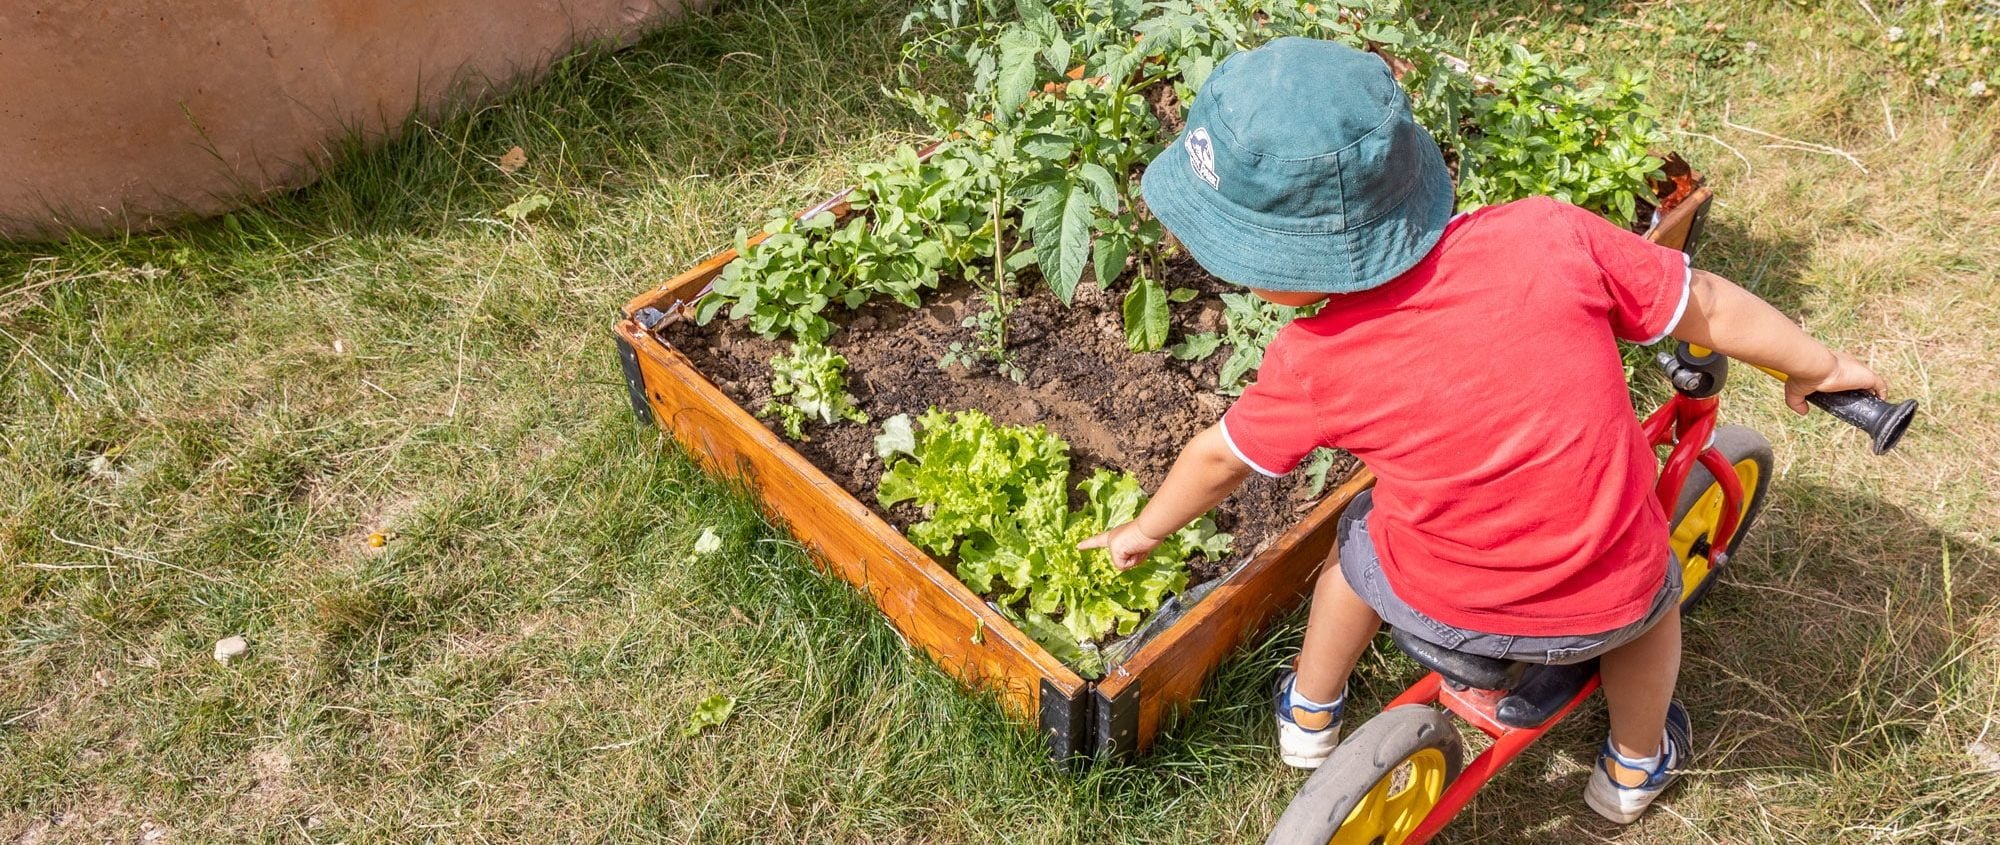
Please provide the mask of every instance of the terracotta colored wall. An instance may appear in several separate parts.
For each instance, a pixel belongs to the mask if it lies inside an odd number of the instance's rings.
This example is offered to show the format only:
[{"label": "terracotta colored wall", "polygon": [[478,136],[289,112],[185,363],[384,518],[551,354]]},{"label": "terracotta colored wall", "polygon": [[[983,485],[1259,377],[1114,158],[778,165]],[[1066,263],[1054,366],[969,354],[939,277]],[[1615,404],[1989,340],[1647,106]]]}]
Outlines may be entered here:
[{"label": "terracotta colored wall", "polygon": [[72,226],[93,230],[148,227],[237,207],[266,192],[310,183],[328,145],[358,127],[375,135],[407,118],[413,106],[434,107],[448,96],[485,97],[589,40],[628,41],[700,0],[87,0],[0,0],[0,238],[45,235]]}]

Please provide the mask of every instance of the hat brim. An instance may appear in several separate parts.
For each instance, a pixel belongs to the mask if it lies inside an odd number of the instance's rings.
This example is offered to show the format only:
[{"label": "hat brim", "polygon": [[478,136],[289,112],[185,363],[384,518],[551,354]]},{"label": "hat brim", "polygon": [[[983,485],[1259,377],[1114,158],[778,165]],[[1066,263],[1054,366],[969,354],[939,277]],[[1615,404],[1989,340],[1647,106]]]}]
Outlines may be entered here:
[{"label": "hat brim", "polygon": [[1338,232],[1304,233],[1278,231],[1230,216],[1221,193],[1198,179],[1190,165],[1184,143],[1178,139],[1151,163],[1142,176],[1142,194],[1149,208],[1207,271],[1225,281],[1254,288],[1284,291],[1350,293],[1381,286],[1418,264],[1438,242],[1454,211],[1454,192],[1448,170],[1434,144],[1429,144],[1420,179],[1392,209],[1374,219]]}]

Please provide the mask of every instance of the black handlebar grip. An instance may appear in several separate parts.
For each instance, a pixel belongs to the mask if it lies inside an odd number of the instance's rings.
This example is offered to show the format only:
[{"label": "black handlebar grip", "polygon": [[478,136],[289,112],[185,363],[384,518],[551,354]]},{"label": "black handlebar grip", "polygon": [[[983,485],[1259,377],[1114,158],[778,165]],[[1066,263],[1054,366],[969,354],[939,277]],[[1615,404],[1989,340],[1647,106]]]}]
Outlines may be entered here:
[{"label": "black handlebar grip", "polygon": [[1809,394],[1805,400],[1838,419],[1862,430],[1871,436],[1873,453],[1878,455],[1886,453],[1897,444],[1913,419],[1918,403],[1914,398],[1893,405],[1864,390],[1849,390],[1833,392]]}]

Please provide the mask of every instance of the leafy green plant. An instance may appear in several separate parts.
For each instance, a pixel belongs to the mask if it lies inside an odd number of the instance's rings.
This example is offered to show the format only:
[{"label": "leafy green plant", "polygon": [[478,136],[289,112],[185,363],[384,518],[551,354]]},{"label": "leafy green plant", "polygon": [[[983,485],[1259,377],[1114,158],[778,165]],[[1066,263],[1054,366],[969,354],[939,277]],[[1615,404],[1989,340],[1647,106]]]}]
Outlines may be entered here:
[{"label": "leafy green plant", "polygon": [[813,256],[815,248],[807,233],[836,227],[836,217],[827,211],[803,220],[788,217],[775,219],[764,226],[765,239],[752,250],[746,232],[738,231],[736,241],[737,259],[727,265],[697,308],[697,321],[705,325],[727,307],[730,320],[745,320],[752,331],[767,338],[788,334],[807,342],[821,342],[831,334],[834,326],[819,314],[830,301],[846,295],[846,287],[831,266]]},{"label": "leafy green plant", "polygon": [[1135,281],[1122,303],[1123,324],[1128,347],[1133,352],[1155,351],[1165,347],[1170,328],[1170,303],[1187,303],[1198,296],[1198,292],[1188,288],[1176,288],[1170,292],[1149,276],[1142,274]]},{"label": "leafy green plant", "polygon": [[1644,75],[1621,69],[1610,83],[1589,81],[1588,67],[1561,65],[1518,44],[1505,44],[1498,67],[1482,68],[1492,75],[1492,87],[1474,96],[1470,117],[1474,128],[1462,136],[1459,150],[1458,201],[1466,209],[1542,194],[1596,211],[1627,227],[1636,220],[1638,198],[1652,196],[1648,180],[1659,173],[1661,161],[1651,153],[1665,141],[1654,113],[1646,100]]},{"label": "leafy green plant", "polygon": [[826,340],[835,328],[821,313],[834,302],[852,310],[877,297],[887,297],[912,308],[921,304],[921,292],[936,288],[944,274],[962,276],[994,247],[994,225],[984,210],[991,187],[990,167],[977,148],[950,146],[924,161],[911,147],[900,147],[890,160],[860,166],[861,182],[847,199],[853,210],[870,212],[840,220],[826,210],[803,219],[779,216],[764,225],[765,240],[753,246],[743,231],[736,236],[738,259],[728,264],[697,308],[697,320],[705,324],[727,308],[729,320],[746,320],[751,330],[765,337],[791,336],[809,342]]},{"label": "leafy green plant", "polygon": [[793,343],[790,353],[773,359],[772,399],[761,409],[763,414],[776,416],[785,433],[794,440],[803,439],[803,427],[808,420],[831,424],[843,420],[861,423],[869,422],[867,415],[855,406],[847,390],[845,371],[847,360],[824,344],[808,341]]},{"label": "leafy green plant", "polygon": [[1335,450],[1320,446],[1310,453],[1300,469],[1307,482],[1307,495],[1312,498],[1317,498],[1325,492],[1330,472],[1339,460],[1340,453]]},{"label": "leafy green plant", "polygon": [[887,464],[877,497],[884,507],[909,502],[923,509],[925,519],[910,526],[907,536],[926,551],[955,561],[957,574],[968,586],[1033,621],[1023,628],[1046,637],[1059,630],[1062,641],[1052,647],[1066,652],[1105,636],[1129,634],[1167,595],[1186,587],[1186,561],[1196,555],[1217,559],[1228,553],[1232,537],[1217,533],[1207,517],[1171,537],[1143,564],[1121,573],[1102,550],[1078,551],[1075,544],[1110,526],[1134,518],[1147,500],[1137,480],[1128,474],[1099,469],[1077,487],[1084,505],[1071,509],[1069,446],[1045,427],[1001,426],[979,410],[951,413],[933,408],[913,423],[905,416],[887,420],[876,446]]},{"label": "leafy green plant", "polygon": [[1261,366],[1264,350],[1284,325],[1294,319],[1317,312],[1318,305],[1295,308],[1270,303],[1250,293],[1225,293],[1220,296],[1224,306],[1224,330],[1219,333],[1199,333],[1191,335],[1168,350],[1175,358],[1186,360],[1205,359],[1217,353],[1222,346],[1229,346],[1232,352],[1219,369],[1217,391],[1227,395],[1240,395],[1250,375]]}]

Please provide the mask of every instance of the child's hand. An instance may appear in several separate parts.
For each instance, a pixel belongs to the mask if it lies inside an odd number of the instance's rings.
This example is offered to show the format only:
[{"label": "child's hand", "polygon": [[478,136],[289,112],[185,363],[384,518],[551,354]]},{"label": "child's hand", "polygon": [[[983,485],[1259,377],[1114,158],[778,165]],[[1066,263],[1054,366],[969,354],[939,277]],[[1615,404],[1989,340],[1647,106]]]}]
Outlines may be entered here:
[{"label": "child's hand", "polygon": [[1869,368],[1844,352],[1831,350],[1832,360],[1825,373],[1806,375],[1791,372],[1785,384],[1785,401],[1797,414],[1807,414],[1809,407],[1804,397],[1812,393],[1864,389],[1880,397],[1886,393],[1886,383]]},{"label": "child's hand", "polygon": [[1128,570],[1145,561],[1152,551],[1160,545],[1163,539],[1149,536],[1142,531],[1135,520],[1115,526],[1104,532],[1084,540],[1077,545],[1078,550],[1105,548],[1110,554],[1115,567],[1121,571]]}]

